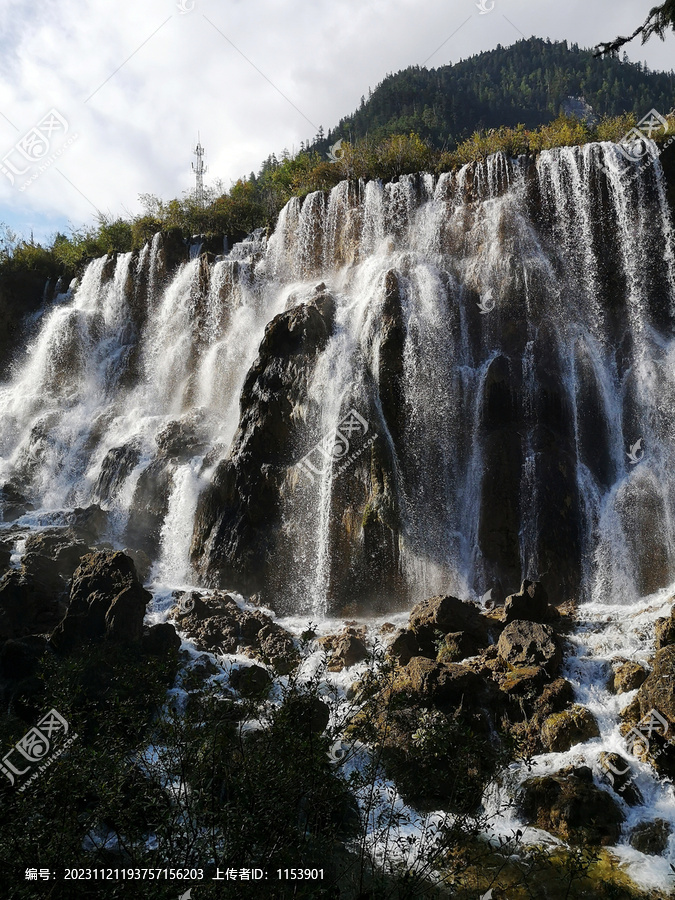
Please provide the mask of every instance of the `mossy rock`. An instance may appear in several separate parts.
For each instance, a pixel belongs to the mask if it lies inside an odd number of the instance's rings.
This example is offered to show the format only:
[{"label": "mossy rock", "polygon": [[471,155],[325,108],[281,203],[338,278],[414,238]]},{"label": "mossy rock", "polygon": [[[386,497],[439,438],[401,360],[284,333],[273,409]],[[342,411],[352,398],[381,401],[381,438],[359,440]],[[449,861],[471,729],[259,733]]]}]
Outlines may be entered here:
[{"label": "mossy rock", "polygon": [[509,695],[518,696],[532,696],[538,694],[548,678],[548,674],[544,668],[540,666],[522,666],[512,668],[506,675],[500,684],[500,690]]},{"label": "mossy rock", "polygon": [[616,694],[626,693],[639,688],[644,682],[648,676],[646,669],[639,664],[631,661],[624,661],[616,666],[610,679],[608,686],[609,690]]},{"label": "mossy rock", "polygon": [[576,744],[584,742],[594,737],[599,737],[600,734],[596,719],[588,709],[580,705],[576,705],[569,709],[549,716],[544,722],[542,728],[542,744],[551,752],[564,752]]},{"label": "mossy rock", "polygon": [[585,766],[558,775],[533,778],[525,782],[521,802],[521,809],[528,823],[550,832],[568,843],[583,846],[589,845],[594,846],[614,844],[618,841],[624,816],[616,802],[609,793],[594,786],[592,771]]},{"label": "mossy rock", "polygon": [[460,662],[469,657],[476,656],[483,647],[483,643],[470,634],[464,631],[460,631],[446,634],[443,645],[440,648],[437,657],[437,661],[443,663],[449,663]]}]

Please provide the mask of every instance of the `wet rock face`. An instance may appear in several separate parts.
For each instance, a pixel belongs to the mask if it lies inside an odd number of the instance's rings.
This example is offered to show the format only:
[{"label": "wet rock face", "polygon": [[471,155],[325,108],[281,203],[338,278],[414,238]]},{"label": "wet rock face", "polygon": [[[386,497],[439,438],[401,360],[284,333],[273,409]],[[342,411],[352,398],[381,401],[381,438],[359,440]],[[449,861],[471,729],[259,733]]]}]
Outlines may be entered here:
[{"label": "wet rock face", "polygon": [[629,841],[632,847],[639,851],[648,855],[659,856],[665,851],[671,831],[669,823],[662,819],[656,819],[652,822],[643,822],[638,824],[633,830],[630,835]]},{"label": "wet rock face", "polygon": [[201,495],[195,519],[191,555],[195,567],[207,583],[222,583],[250,593],[265,588],[271,579],[270,567],[278,537],[281,486],[286,476],[286,471],[302,454],[300,450],[305,430],[294,411],[307,403],[308,385],[318,353],[324,349],[333,328],[334,304],[329,294],[321,294],[313,304],[303,304],[279,315],[267,326],[257,359],[248,374],[241,395],[241,418],[231,457],[217,467],[211,486]]},{"label": "wet rock face", "polygon": [[624,529],[630,560],[636,571],[638,591],[640,595],[648,595],[670,584],[675,568],[675,562],[672,558],[668,537],[668,518],[663,498],[662,487],[651,471],[638,467],[619,489],[617,496],[617,509]]},{"label": "wet rock face", "polygon": [[149,464],[139,477],[134,494],[132,506],[125,534],[125,540],[133,547],[141,550],[152,557],[156,556],[159,549],[162,525],[168,511],[169,496],[176,465],[171,459],[158,458]]},{"label": "wet rock face", "polygon": [[518,583],[521,579],[519,538],[520,474],[523,463],[522,441],[518,433],[523,423],[519,398],[522,394],[521,366],[512,363],[506,356],[499,356],[491,363],[485,386],[484,408],[480,439],[485,457],[481,497],[479,543],[486,562],[486,575],[490,581],[498,579],[508,584]]},{"label": "wet rock face", "polygon": [[135,444],[131,443],[123,446],[113,448],[109,450],[101,466],[100,472],[93,493],[94,497],[101,501],[107,501],[115,496],[118,490],[140,459],[140,449]]},{"label": "wet rock face", "polygon": [[[312,485],[296,465],[328,436],[322,433],[321,412],[309,394],[315,366],[333,332],[335,302],[323,285],[317,286],[315,298],[276,317],[268,326],[256,361],[247,375],[241,397],[241,419],[230,458],[217,467],[210,486],[201,495],[195,519],[191,555],[194,567],[206,584],[231,586],[247,593],[265,591],[266,602],[279,606],[279,597],[293,596],[294,611],[310,599],[299,593],[297,571],[292,561],[305,551],[308,557],[317,549],[302,550],[303,542],[315,539],[304,532],[309,509],[317,507]],[[385,416],[385,430],[401,428],[396,380],[402,370],[401,315],[397,277],[392,273],[383,286],[385,339],[379,357],[388,399],[382,411],[371,401],[345,399],[341,416],[358,406],[364,434],[349,432],[350,462],[339,475],[331,502],[327,590],[331,608],[342,611],[347,603],[391,604],[391,599],[405,594],[399,563],[399,519],[394,478],[395,462],[390,444],[382,438],[381,418]]]},{"label": "wet rock face", "polygon": [[139,644],[143,636],[143,621],[146,607],[152,596],[141,585],[132,560],[123,553],[112,551],[98,551],[85,556],[73,576],[70,589],[68,609],[65,617],[52,634],[51,643],[61,652],[91,641],[105,640],[127,644]]},{"label": "wet rock face", "polygon": [[576,845],[611,845],[618,841],[624,816],[616,802],[608,792],[598,789],[594,784],[591,770],[584,766],[553,776],[546,776],[528,780],[525,784],[520,803],[521,809],[529,824],[545,829],[563,840]]},{"label": "wet rock face", "polygon": [[[78,509],[68,515],[69,527],[54,527],[30,534],[26,537],[20,568],[6,571],[0,582],[0,639],[50,633],[62,619],[66,610],[68,582],[86,554],[92,552],[89,540],[100,535],[100,511],[97,506],[86,510]],[[10,544],[6,544],[4,559],[9,563]]]},{"label": "wet rock face", "polygon": [[654,659],[652,672],[646,679],[639,689],[637,696],[641,716],[647,716],[654,708],[671,723],[671,730],[675,722],[675,694],[673,690],[673,680],[675,676],[675,645],[670,645],[658,651]]},{"label": "wet rock face", "polygon": [[242,652],[254,656],[273,668],[278,675],[288,675],[299,663],[299,654],[292,636],[263,612],[242,610],[231,596],[221,592],[203,595],[195,592],[176,595],[177,604],[171,611],[177,620],[178,627],[201,649],[226,653]]},{"label": "wet rock face", "polygon": [[609,753],[604,751],[599,754],[599,761],[605,781],[609,782],[612,790],[624,799],[628,805],[635,806],[644,802],[641,792],[633,782],[635,771],[628,760],[616,753]]},{"label": "wet rock face", "polygon": [[28,316],[42,306],[45,283],[44,277],[34,272],[18,271],[3,274],[0,278],[0,378],[5,378],[11,362],[17,349],[21,344],[20,338]]}]

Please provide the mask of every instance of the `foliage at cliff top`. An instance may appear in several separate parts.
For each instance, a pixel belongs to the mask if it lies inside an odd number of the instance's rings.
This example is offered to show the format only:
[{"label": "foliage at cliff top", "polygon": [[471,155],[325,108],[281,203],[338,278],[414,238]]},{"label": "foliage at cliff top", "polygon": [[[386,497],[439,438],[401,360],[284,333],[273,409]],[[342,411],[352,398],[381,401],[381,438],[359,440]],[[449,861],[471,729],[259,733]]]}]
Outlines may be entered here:
[{"label": "foliage at cliff top", "polygon": [[[313,191],[328,190],[344,179],[381,179],[386,181],[408,173],[428,171],[440,174],[500,151],[511,157],[557,147],[583,144],[593,141],[619,141],[637,122],[633,112],[591,124],[573,116],[561,115],[548,125],[530,130],[521,124],[476,132],[452,150],[437,150],[415,132],[390,135],[378,141],[369,136],[352,144],[345,141],[336,153],[337,161],[331,161],[314,150],[302,151],[294,156],[284,153],[279,161],[273,154],[264,162],[259,172],[239,180],[226,192],[210,189],[205,206],[199,205],[190,193],[179,199],[164,201],[152,195],[141,195],[144,213],[133,218],[110,221],[101,215],[96,226],[75,231],[69,236],[57,234],[50,245],[45,246],[16,238],[6,226],[0,226],[0,275],[16,272],[33,271],[47,278],[75,276],[88,260],[105,254],[139,249],[158,231],[176,230],[186,239],[192,235],[226,234],[232,240],[238,240],[258,227],[273,229],[279,212],[292,196],[304,196]],[[669,132],[656,137],[661,142],[675,131],[675,113],[668,116]]]}]

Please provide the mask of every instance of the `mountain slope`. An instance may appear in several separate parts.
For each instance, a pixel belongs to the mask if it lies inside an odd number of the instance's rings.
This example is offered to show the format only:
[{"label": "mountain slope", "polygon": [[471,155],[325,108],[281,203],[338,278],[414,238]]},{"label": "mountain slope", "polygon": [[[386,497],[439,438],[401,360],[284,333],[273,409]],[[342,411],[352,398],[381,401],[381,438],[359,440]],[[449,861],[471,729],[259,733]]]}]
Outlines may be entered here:
[{"label": "mountain slope", "polygon": [[315,140],[311,146],[321,152],[339,137],[353,141],[368,135],[377,140],[389,134],[415,132],[437,147],[452,147],[476,130],[523,123],[529,128],[548,123],[562,111],[566,113],[568,97],[584,97],[597,116],[614,116],[631,111],[640,118],[653,108],[665,114],[675,105],[675,73],[651,72],[641,64],[611,58],[595,59],[591,50],[581,49],[574,44],[529,38],[506,48],[501,46],[455,64],[432,69],[415,66],[387,76],[355,113],[346,117],[322,140]]}]

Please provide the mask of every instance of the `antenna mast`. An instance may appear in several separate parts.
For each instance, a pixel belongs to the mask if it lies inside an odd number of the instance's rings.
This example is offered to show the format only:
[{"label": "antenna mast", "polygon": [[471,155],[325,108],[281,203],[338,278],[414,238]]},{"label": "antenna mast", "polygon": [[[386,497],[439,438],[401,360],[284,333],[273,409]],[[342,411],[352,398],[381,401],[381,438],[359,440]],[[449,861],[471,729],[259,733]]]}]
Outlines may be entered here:
[{"label": "antenna mast", "polygon": [[203,176],[207,169],[203,162],[204,150],[201,144],[198,132],[198,142],[193,152],[197,157],[197,163],[192,162],[192,169],[195,174],[196,180],[195,198],[198,204],[203,207],[205,203]]}]

